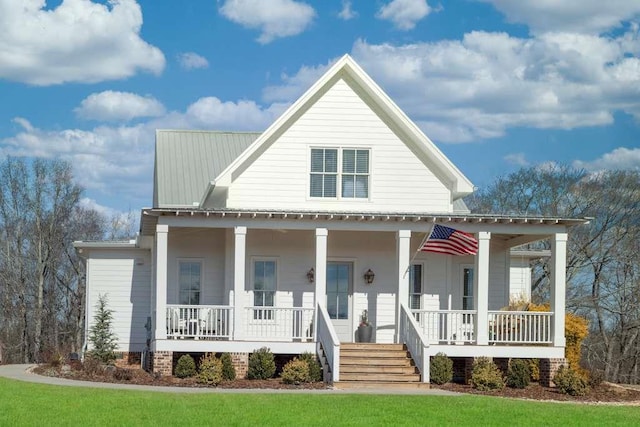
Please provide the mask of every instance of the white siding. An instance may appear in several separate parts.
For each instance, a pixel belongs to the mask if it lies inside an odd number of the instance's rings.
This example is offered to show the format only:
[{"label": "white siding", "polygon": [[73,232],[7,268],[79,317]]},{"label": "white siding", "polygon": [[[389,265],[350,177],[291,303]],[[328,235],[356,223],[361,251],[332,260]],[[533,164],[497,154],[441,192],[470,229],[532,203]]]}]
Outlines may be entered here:
[{"label": "white siding", "polygon": [[[233,182],[229,190],[228,207],[239,208],[372,211],[385,212],[451,212],[450,191],[439,180],[387,126],[379,117],[344,80],[340,80],[303,114]],[[309,174],[310,148],[325,146],[361,148],[370,148],[370,200],[318,200],[309,198]]]},{"label": "white siding", "polygon": [[87,289],[87,316],[89,327],[93,324],[96,305],[100,295],[107,295],[107,308],[113,310],[113,331],[118,339],[118,351],[141,351],[145,348],[146,336],[145,322],[150,315],[149,304],[151,296],[151,271],[150,250],[98,250],[91,250],[88,262]]},{"label": "white siding", "polygon": [[167,297],[167,304],[178,304],[178,264],[179,260],[193,260],[202,262],[201,305],[219,305],[228,303],[225,290],[225,233],[223,229],[193,229],[171,228],[168,236]]},{"label": "white siding", "polygon": [[510,270],[510,299],[514,301],[530,301],[531,293],[531,270],[528,258],[516,257],[511,257],[510,262],[511,262],[509,272]]}]

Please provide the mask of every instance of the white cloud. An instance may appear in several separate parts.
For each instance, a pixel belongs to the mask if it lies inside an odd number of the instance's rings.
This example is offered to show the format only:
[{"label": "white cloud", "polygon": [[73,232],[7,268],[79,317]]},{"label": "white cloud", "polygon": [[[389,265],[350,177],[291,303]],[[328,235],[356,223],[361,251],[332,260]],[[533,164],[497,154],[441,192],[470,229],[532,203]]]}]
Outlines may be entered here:
[{"label": "white cloud", "polygon": [[291,0],[226,0],[220,9],[221,14],[228,19],[245,27],[260,30],[261,34],[256,41],[262,44],[266,44],[278,38],[292,36],[302,33],[312,22],[316,14],[315,10],[307,4],[302,2]]},{"label": "white cloud", "polygon": [[185,52],[177,55],[178,61],[181,67],[187,70],[197,69],[204,68],[208,68],[209,64],[206,58],[193,52]]},{"label": "white cloud", "polygon": [[315,66],[302,66],[294,75],[290,75],[283,73],[280,78],[284,84],[267,86],[263,91],[262,95],[265,102],[282,101],[289,102],[293,101],[305,91],[327,71],[339,58],[330,59],[327,64]]},{"label": "white cloud", "polygon": [[204,126],[211,128],[229,130],[262,130],[272,123],[282,111],[281,107],[277,105],[270,108],[264,109],[252,101],[224,102],[215,97],[205,97],[200,99],[188,107],[186,115],[189,120],[196,125]]},{"label": "white cloud", "polygon": [[636,0],[531,0],[479,0],[492,4],[499,10],[505,14],[509,21],[526,24],[536,33],[547,32],[573,32],[598,34],[620,26],[623,22],[639,18],[640,11],[640,2]]},{"label": "white cloud", "polygon": [[0,139],[0,156],[58,158],[69,161],[73,165],[75,178],[85,188],[109,198],[117,195],[118,199],[133,206],[149,205],[152,189],[153,165],[155,130],[159,128],[193,129],[247,130],[262,131],[286,108],[286,104],[273,104],[268,107],[262,107],[252,101],[224,102],[212,96],[195,100],[184,112],[174,111],[135,125],[109,126],[97,126],[91,129],[40,129],[24,118],[13,119],[20,129],[14,136]]},{"label": "white cloud", "polygon": [[432,10],[428,5],[426,0],[392,0],[391,2],[381,7],[376,15],[377,18],[391,21],[398,29],[407,31],[413,29],[417,23],[419,21],[428,15]]},{"label": "white cloud", "polygon": [[574,161],[573,166],[580,169],[584,169],[588,171],[595,172],[605,170],[633,170],[640,171],[640,148],[631,148],[619,147],[608,153],[606,153],[599,158],[592,161],[584,161],[578,160]]},{"label": "white cloud", "polygon": [[350,20],[358,16],[357,12],[353,11],[352,6],[352,2],[348,0],[343,0],[342,3],[342,10],[338,13],[338,17],[341,19],[346,20],[344,21]]},{"label": "white cloud", "polygon": [[513,153],[505,156],[504,155],[504,159],[507,163],[512,164],[518,166],[527,166],[530,164],[529,163],[526,159],[524,153]]},{"label": "white cloud", "polygon": [[16,1],[12,0],[0,0],[0,78],[36,85],[48,85],[75,82],[89,83],[130,77],[142,70],[160,75],[165,65],[165,58],[160,50],[144,41],[140,36],[142,13],[139,5],[133,0],[108,1],[107,5],[84,0],[65,0],[53,10],[44,10],[45,0]]},{"label": "white cloud", "polygon": [[[429,43],[424,42],[397,46],[389,44],[374,45],[360,40],[353,45],[352,54],[359,63],[409,116],[434,140],[445,142],[466,142],[503,136],[508,128],[521,127],[544,129],[571,129],[612,124],[616,111],[622,111],[640,118],[640,35],[637,27],[615,37],[601,37],[592,35],[549,33],[533,38],[517,38],[504,33],[472,32],[465,35],[462,40],[445,40]],[[301,67],[295,74],[283,74],[281,84],[267,87],[262,93],[265,100],[291,101],[301,94],[332,64]]]},{"label": "white cloud", "polygon": [[157,100],[150,96],[141,96],[133,93],[110,91],[103,91],[103,92],[91,94],[81,102],[80,106],[74,110],[77,116],[81,118],[102,121],[127,121],[136,118],[162,116],[165,112],[164,106]]}]

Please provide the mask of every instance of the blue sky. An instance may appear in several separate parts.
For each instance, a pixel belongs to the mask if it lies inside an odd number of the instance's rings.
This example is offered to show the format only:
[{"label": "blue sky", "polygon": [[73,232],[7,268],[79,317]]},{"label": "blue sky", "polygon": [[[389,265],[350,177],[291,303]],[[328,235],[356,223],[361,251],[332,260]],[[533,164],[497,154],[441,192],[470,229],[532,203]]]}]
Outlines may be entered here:
[{"label": "blue sky", "polygon": [[151,205],[154,129],[163,128],[230,130],[263,130],[339,57],[348,52],[466,175],[479,187],[524,165],[566,164],[591,170],[640,168],[640,0],[348,0],[199,0],[179,1],[0,0],[0,156],[57,157],[71,161],[78,181],[86,188],[84,203],[110,214]]}]

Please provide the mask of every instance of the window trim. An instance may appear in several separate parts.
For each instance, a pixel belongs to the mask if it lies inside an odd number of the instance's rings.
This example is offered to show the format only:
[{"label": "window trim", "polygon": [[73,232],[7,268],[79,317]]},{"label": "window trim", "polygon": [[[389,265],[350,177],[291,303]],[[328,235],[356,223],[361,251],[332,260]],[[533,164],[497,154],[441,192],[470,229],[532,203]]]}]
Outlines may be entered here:
[{"label": "window trim", "polygon": [[420,293],[416,294],[413,290],[413,285],[410,280],[409,280],[409,284],[410,288],[408,293],[409,297],[408,305],[410,310],[415,309],[411,307],[411,297],[415,295],[419,295],[419,303],[420,307],[416,310],[421,310],[423,306],[423,299],[425,287],[425,282],[424,284],[425,276],[425,262],[414,262],[410,264],[410,270],[409,277],[411,280],[411,272],[414,266],[420,266],[421,271],[420,276]]},{"label": "window trim", "polygon": [[[474,302],[476,297],[475,292],[476,294],[475,283],[475,266],[471,264],[460,264],[461,279],[460,283],[461,287],[460,297],[461,307],[464,311],[464,304],[465,298],[470,298],[472,303],[472,307],[466,310],[475,310],[475,306]],[[465,296],[465,270],[467,269],[471,270],[473,273],[471,285],[471,296]]]},{"label": "window trim", "polygon": [[200,282],[199,297],[199,301],[197,305],[203,305],[203,284],[205,280],[205,267],[204,258],[188,257],[181,257],[176,259],[176,301],[180,306],[180,293],[181,289],[180,276],[180,264],[184,262],[185,263],[200,263]]},{"label": "window trim", "polygon": [[[260,256],[251,257],[250,270],[250,287],[251,307],[259,307],[276,309],[278,306],[278,296],[280,269],[279,257]],[[273,291],[274,294],[273,299],[273,306],[255,306],[255,262],[275,262],[275,287]],[[254,311],[254,313],[250,320],[252,322],[275,322],[275,315],[271,316],[265,316],[265,318],[259,318],[258,313]],[[258,291],[262,293],[267,291]]]},{"label": "window trim", "polygon": [[[362,147],[331,145],[309,145],[307,152],[307,170],[306,199],[312,201],[348,201],[357,203],[370,202],[372,198],[372,169],[373,147]],[[336,179],[336,197],[311,196],[311,177],[312,173],[324,175],[328,175],[330,173],[324,173],[311,172],[311,152],[315,149],[325,150],[328,149],[333,149],[337,150],[337,172],[335,173]],[[346,173],[350,176],[367,176],[367,197],[355,197],[355,190],[354,197],[342,197],[342,180],[344,175],[343,168],[343,150],[368,151],[368,171],[366,174],[360,173]]]}]

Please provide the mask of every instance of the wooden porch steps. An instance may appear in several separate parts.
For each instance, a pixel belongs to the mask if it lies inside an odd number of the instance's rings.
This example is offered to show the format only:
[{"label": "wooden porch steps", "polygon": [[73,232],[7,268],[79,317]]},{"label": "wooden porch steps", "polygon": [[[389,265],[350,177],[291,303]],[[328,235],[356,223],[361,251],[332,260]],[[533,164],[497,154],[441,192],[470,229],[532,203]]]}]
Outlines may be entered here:
[{"label": "wooden porch steps", "polygon": [[340,349],[340,381],[333,384],[337,389],[374,388],[407,389],[429,388],[429,384],[420,382],[420,375],[411,358],[406,348],[401,344],[342,343]]}]

